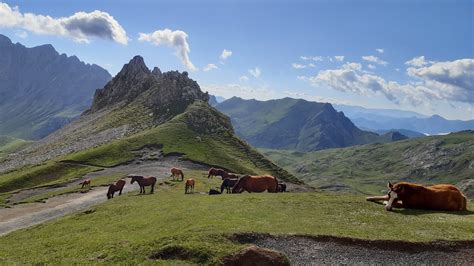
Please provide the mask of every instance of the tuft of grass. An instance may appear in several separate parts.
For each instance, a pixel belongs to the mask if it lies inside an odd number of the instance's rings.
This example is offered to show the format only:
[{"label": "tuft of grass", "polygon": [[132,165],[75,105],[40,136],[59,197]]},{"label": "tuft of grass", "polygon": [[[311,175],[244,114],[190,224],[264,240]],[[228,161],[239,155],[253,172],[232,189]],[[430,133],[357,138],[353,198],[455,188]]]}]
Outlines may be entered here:
[{"label": "tuft of grass", "polygon": [[[153,195],[139,195],[134,192],[120,196],[94,207],[93,211],[85,211],[0,237],[0,262],[9,264],[13,262],[22,264],[43,263],[61,264],[66,263],[135,263],[139,264],[158,263],[185,263],[216,264],[225,256],[241,249],[243,245],[230,241],[229,236],[235,233],[250,232],[261,232],[275,234],[327,235],[371,239],[418,241],[447,240],[474,240],[474,211],[456,213],[423,211],[419,210],[399,210],[387,213],[381,205],[368,202],[361,196],[318,193],[252,193],[217,195],[212,196],[200,194],[220,184],[220,179],[206,179],[206,173],[201,171],[192,171],[187,175],[197,181],[194,194],[184,195],[184,182],[173,182],[176,186],[159,186]],[[468,209],[474,209],[474,205],[469,203]]]}]

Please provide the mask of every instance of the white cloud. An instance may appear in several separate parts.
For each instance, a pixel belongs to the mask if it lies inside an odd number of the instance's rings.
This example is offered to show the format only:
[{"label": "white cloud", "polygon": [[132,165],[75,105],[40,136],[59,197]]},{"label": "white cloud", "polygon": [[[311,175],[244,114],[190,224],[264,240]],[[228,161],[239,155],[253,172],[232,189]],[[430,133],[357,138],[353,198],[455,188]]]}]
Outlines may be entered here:
[{"label": "white cloud", "polygon": [[474,59],[460,59],[460,60],[441,62],[434,62],[430,61],[431,65],[417,68],[413,67],[408,68],[407,72],[409,76],[417,78],[423,81],[425,85],[438,93],[441,98],[454,101],[474,103]]},{"label": "white cloud", "polygon": [[239,77],[239,81],[241,82],[245,82],[249,80],[249,79],[246,75],[242,75],[244,76]]},{"label": "white cloud", "polygon": [[376,69],[376,66],[371,64],[368,64],[367,67],[372,70]]},{"label": "white cloud", "polygon": [[345,56],[334,56],[335,60],[340,62],[344,61]]},{"label": "white cloud", "polygon": [[410,60],[405,62],[405,64],[410,66],[417,67],[421,67],[427,65],[429,62],[426,61],[424,56],[418,56],[420,57],[415,57]]},{"label": "white cloud", "polygon": [[128,38],[125,31],[119,23],[108,13],[96,10],[90,13],[82,12],[78,12],[68,17],[64,17],[54,18],[50,16],[40,15],[29,13],[21,13],[18,7],[11,8],[7,3],[0,3],[0,27],[13,28],[19,28],[37,34],[62,36],[70,38],[77,42],[84,43],[90,43],[91,38],[109,39],[124,45],[128,44]]},{"label": "white cloud", "polygon": [[391,101],[396,103],[405,102],[415,105],[428,104],[428,101],[435,100],[474,103],[474,59],[462,59],[448,62],[438,62],[428,67],[412,68],[407,69],[409,76],[417,78],[417,81],[411,81],[405,84],[401,84],[394,81],[388,81],[379,76],[363,72],[358,63],[346,63],[341,69],[325,70],[321,71],[314,77],[300,78],[308,81],[314,86],[326,85],[336,90],[344,92],[350,92],[366,96],[374,94],[381,94]]},{"label": "white cloud", "polygon": [[378,49],[375,49],[378,53],[383,54],[384,53],[384,49],[380,48],[376,48]]},{"label": "white cloud", "polygon": [[381,65],[386,66],[388,63],[387,62],[382,60],[375,56],[371,55],[369,56],[362,56],[362,59],[366,61]]},{"label": "white cloud", "polygon": [[211,64],[206,65],[203,69],[203,71],[207,72],[212,70],[214,69],[218,69],[218,67],[214,64],[211,63]]},{"label": "white cloud", "polygon": [[231,56],[232,56],[232,54],[233,52],[229,50],[224,49],[221,54],[220,57],[221,60],[225,60]]},{"label": "white cloud", "polygon": [[249,69],[248,71],[250,74],[256,78],[259,78],[261,74],[261,71],[259,67],[255,67],[254,69]]},{"label": "white cloud", "polygon": [[292,67],[295,69],[301,69],[306,68],[306,65],[296,63],[292,63]]},{"label": "white cloud", "polygon": [[167,29],[162,30],[158,30],[154,32],[150,33],[139,33],[139,41],[144,42],[150,42],[157,46],[163,45],[167,45],[174,48],[176,51],[176,55],[189,70],[194,71],[198,70],[191,61],[189,57],[190,50],[189,45],[187,41],[188,36],[186,32],[178,30],[174,31]]},{"label": "white cloud", "polygon": [[254,87],[245,85],[237,84],[228,84],[218,85],[213,84],[209,85],[203,85],[202,87],[204,91],[208,91],[210,94],[222,96],[226,98],[230,98],[236,96],[246,99],[257,99],[266,100],[270,99],[275,98],[276,92],[266,87]]},{"label": "white cloud", "polygon": [[321,56],[300,56],[300,59],[306,61],[310,61],[308,60],[315,61],[322,61],[325,59]]},{"label": "white cloud", "polygon": [[362,69],[362,65],[360,63],[349,62],[345,63],[342,67],[344,69],[354,70],[361,71]]},{"label": "white cloud", "polygon": [[316,67],[316,65],[312,63],[310,63],[306,66],[311,67]]}]

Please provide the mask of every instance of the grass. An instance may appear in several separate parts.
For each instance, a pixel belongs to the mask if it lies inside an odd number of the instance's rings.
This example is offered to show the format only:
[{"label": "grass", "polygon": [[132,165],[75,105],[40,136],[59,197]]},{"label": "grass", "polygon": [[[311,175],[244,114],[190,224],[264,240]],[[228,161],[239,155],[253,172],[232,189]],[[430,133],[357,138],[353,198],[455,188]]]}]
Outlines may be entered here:
[{"label": "grass", "polygon": [[6,136],[0,136],[0,158],[10,153],[11,153],[15,152],[24,148],[32,143],[32,141],[29,141],[12,137]]},{"label": "grass", "polygon": [[[444,136],[425,137],[385,144],[375,144],[305,153],[292,151],[278,150],[259,150],[265,155],[290,172],[307,183],[316,187],[329,186],[339,184],[346,186],[349,191],[367,194],[378,194],[384,191],[386,182],[408,181],[426,184],[441,183],[450,183],[455,184],[464,179],[472,177],[472,170],[468,167],[474,159],[474,150],[468,147],[474,147],[474,132],[461,132]],[[422,166],[423,164],[427,165],[431,159],[435,163],[446,162],[448,167],[431,168]],[[415,160],[416,165],[410,164],[408,159]],[[431,145],[434,143],[438,143],[434,149]]]},{"label": "grass", "polygon": [[[131,263],[148,264],[157,263],[148,257],[157,253],[170,253],[171,261],[156,261],[160,263],[184,263],[215,264],[228,254],[236,251],[244,247],[227,239],[231,234],[241,232],[266,232],[274,234],[297,234],[342,236],[369,239],[420,241],[445,240],[474,240],[474,212],[456,213],[432,212],[416,210],[399,210],[387,213],[381,205],[367,202],[361,196],[318,193],[251,193],[210,196],[197,193],[185,195],[183,182],[172,182],[173,186],[159,187],[154,194],[139,196],[134,192],[122,195],[97,206],[87,211],[68,216],[27,229],[17,231],[0,238],[0,263],[5,264],[14,263],[18,264]],[[197,180],[196,192],[204,192],[220,183],[217,179],[207,179],[204,172],[192,171],[189,176]],[[174,260],[181,258],[172,250],[187,254],[184,261]],[[468,209],[474,209],[474,205],[470,202]]]},{"label": "grass", "polygon": [[[81,188],[82,185],[78,183],[78,184],[72,187],[67,187],[53,191],[47,192],[29,197],[17,203],[25,203],[40,202],[50,198],[70,193],[76,193],[85,192],[89,190],[89,188]],[[92,181],[91,188],[95,187],[106,186],[113,183],[127,174],[125,173],[117,173],[117,174],[95,177]]]}]

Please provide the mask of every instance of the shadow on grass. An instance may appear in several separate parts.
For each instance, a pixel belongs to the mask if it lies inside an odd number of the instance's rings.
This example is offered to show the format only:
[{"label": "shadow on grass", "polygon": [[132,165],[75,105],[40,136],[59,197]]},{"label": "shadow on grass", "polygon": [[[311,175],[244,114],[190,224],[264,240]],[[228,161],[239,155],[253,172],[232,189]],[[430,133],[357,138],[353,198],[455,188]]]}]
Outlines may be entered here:
[{"label": "shadow on grass", "polygon": [[405,215],[415,215],[415,216],[427,214],[444,214],[459,215],[463,216],[468,215],[474,215],[474,211],[473,210],[459,211],[443,211],[431,210],[411,209],[392,209],[391,213],[392,212],[397,213]]}]

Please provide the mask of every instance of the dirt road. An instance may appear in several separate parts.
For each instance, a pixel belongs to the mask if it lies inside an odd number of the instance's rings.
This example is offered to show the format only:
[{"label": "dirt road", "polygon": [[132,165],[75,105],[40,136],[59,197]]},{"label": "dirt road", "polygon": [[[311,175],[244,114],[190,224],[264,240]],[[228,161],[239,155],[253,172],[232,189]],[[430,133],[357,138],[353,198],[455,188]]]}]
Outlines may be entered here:
[{"label": "dirt road", "polygon": [[[96,187],[86,193],[75,193],[67,194],[51,198],[44,203],[34,203],[13,205],[13,207],[0,209],[0,236],[16,230],[24,228],[50,220],[75,212],[87,209],[96,204],[106,201],[107,187]],[[148,176],[152,175],[157,177],[159,182],[169,177],[170,167],[178,167],[184,169],[184,172],[189,169],[198,170],[204,170],[208,168],[204,166],[186,161],[182,161],[175,157],[166,157],[157,161],[145,162],[136,162],[111,168],[106,168],[102,171],[90,173],[84,176],[81,180],[89,178],[93,181],[96,177],[120,173],[141,175]],[[72,186],[77,186],[79,180],[63,184],[63,186],[25,190],[13,195],[9,202],[13,203],[32,196],[46,192],[52,192]],[[132,185],[127,182],[123,192],[135,191],[139,188],[137,184]]]}]

